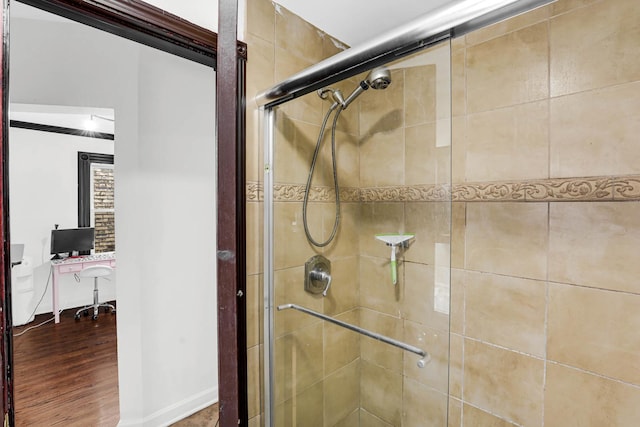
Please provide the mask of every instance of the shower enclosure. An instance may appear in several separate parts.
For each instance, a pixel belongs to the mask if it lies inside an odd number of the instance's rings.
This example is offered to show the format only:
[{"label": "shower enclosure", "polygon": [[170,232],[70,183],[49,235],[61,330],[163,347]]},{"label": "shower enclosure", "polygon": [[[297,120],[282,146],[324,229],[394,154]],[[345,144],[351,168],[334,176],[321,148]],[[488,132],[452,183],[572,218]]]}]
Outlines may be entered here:
[{"label": "shower enclosure", "polygon": [[[449,43],[445,44],[384,65],[391,82],[385,90],[363,90],[375,83],[366,72],[278,106],[270,114],[274,135],[269,173],[273,178],[265,187],[265,203],[274,228],[266,233],[267,255],[266,306],[271,308],[265,321],[271,342],[265,362],[272,426],[364,426],[373,425],[414,426],[446,426],[448,377],[450,181],[450,92]],[[395,245],[376,238],[381,236],[411,236]]]},{"label": "shower enclosure", "polygon": [[451,211],[451,83],[449,39],[545,2],[540,0],[476,0],[458,2],[401,30],[372,41],[368,45],[341,53],[301,72],[259,96],[264,108],[264,315],[264,418],[266,427],[295,426],[357,426],[438,427],[447,425],[449,374],[449,322]]}]

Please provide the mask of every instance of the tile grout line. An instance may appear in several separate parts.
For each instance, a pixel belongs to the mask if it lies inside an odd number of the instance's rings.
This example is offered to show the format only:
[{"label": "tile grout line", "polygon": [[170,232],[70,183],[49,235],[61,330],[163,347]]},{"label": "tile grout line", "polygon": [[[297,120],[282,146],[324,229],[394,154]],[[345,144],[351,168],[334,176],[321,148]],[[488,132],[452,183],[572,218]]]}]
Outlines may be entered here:
[{"label": "tile grout line", "polygon": [[550,246],[551,230],[551,203],[547,203],[547,232],[546,269],[545,292],[545,307],[544,330],[545,345],[544,346],[544,360],[543,371],[541,405],[542,412],[541,425],[544,427],[545,423],[545,403],[547,374],[548,352],[548,335],[549,331],[548,327],[549,319],[550,292],[549,277]]},{"label": "tile grout line", "polygon": [[547,115],[547,135],[546,140],[547,144],[547,179],[551,178],[551,115],[551,51],[550,28],[550,18],[551,12],[549,9],[549,15],[546,20],[547,28],[547,97],[546,101]]},{"label": "tile grout line", "polygon": [[576,283],[561,282],[550,280],[548,282],[555,285],[568,286],[575,287],[583,289],[594,290],[605,292],[610,292],[627,296],[639,297],[640,293],[631,292],[617,289],[613,289],[597,287],[594,286],[584,285]]},{"label": "tile grout line", "polygon": [[524,356],[543,362],[546,358],[544,356],[536,355],[518,350],[494,343],[477,338],[465,336],[466,339],[473,342],[485,345],[492,348],[506,351]]},{"label": "tile grout line", "polygon": [[[467,293],[467,243],[467,221],[468,213],[467,204],[465,201],[464,206],[463,233],[463,267],[461,275],[462,277],[462,290],[463,294],[462,309],[462,341],[461,370],[460,379],[461,385],[460,396],[461,402],[460,417],[461,427],[464,426],[465,385],[465,371],[466,327],[467,320],[466,317]],[[465,66],[466,64],[466,46],[465,48]],[[466,87],[466,72],[465,74],[465,89]],[[466,111],[466,99],[465,101],[465,113]],[[465,131],[465,139],[466,137],[466,129]],[[465,91],[465,98],[466,96],[466,89]]]},{"label": "tile grout line", "polygon": [[[548,282],[549,284],[576,287],[584,289],[623,294],[627,296],[640,296],[640,293],[636,293],[622,290],[597,287],[575,283],[565,282],[560,282],[552,280],[548,280],[537,278],[527,277],[522,275],[518,275],[482,270],[477,270],[467,267],[463,268],[451,268],[456,270],[485,275],[491,275],[500,277],[521,279],[538,282]],[[373,258],[378,258],[380,257],[370,256]],[[430,265],[429,263],[424,265]]]},{"label": "tile grout line", "polygon": [[612,377],[601,374],[594,371],[591,371],[565,363],[552,360],[549,360],[548,363],[559,366],[593,376],[620,384],[628,386],[640,390],[640,384],[636,384],[624,381],[617,378]]},{"label": "tile grout line", "polygon": [[466,333],[466,277],[463,277],[463,310],[462,317],[463,315],[462,335],[461,364],[460,385],[461,413],[460,417],[461,421],[461,427],[464,425],[464,416],[465,394],[465,361]]},{"label": "tile grout line", "polygon": [[511,420],[490,410],[485,409],[478,406],[470,403],[466,403],[467,405],[472,407],[476,409],[489,414],[501,420],[509,423],[516,427],[526,427],[522,424],[519,424],[518,422]]}]

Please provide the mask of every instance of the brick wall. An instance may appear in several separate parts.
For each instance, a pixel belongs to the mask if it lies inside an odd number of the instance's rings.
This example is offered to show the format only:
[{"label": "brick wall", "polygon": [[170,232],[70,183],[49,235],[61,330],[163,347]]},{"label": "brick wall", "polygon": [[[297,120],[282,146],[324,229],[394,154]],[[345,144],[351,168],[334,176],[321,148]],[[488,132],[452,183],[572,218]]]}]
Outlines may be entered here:
[{"label": "brick wall", "polygon": [[[109,168],[94,168],[94,209],[114,209],[114,182],[113,169]],[[115,251],[115,216],[113,211],[109,212],[95,212],[95,252],[102,252]]]}]

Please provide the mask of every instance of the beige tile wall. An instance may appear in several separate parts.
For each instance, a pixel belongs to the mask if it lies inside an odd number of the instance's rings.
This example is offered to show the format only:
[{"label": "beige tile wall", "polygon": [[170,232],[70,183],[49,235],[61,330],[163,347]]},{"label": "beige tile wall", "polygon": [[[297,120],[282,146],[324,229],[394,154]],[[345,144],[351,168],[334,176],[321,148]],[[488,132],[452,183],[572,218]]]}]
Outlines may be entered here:
[{"label": "beige tile wall", "polygon": [[[436,288],[436,243],[446,244],[445,259],[439,261],[448,272],[449,258],[450,204],[445,202],[404,202],[391,190],[388,202],[377,201],[361,204],[358,227],[360,248],[360,316],[361,326],[429,351],[431,359],[423,369],[418,368],[416,355],[364,337],[360,339],[362,367],[360,426],[442,426],[446,424],[449,353],[449,315],[434,309],[436,295],[440,288]],[[392,83],[386,90],[362,94],[360,105],[360,187],[411,186],[448,183],[450,179],[450,153],[449,134],[441,129],[450,127],[448,119],[450,85],[438,80],[449,73],[448,47],[442,47],[437,51],[425,52],[409,60],[390,64]],[[375,234],[414,233],[416,238],[409,249],[401,252],[397,285],[392,285],[389,264],[390,248],[375,239]],[[446,61],[437,62],[443,54]],[[444,106],[437,104],[446,98]]]},{"label": "beige tile wall", "polygon": [[[452,240],[450,426],[636,426],[640,421],[640,341],[638,337],[640,302],[636,254],[640,253],[640,202],[564,202],[547,203],[495,202],[454,202]],[[561,0],[453,41],[452,65],[453,87],[453,183],[500,182],[600,176],[612,177],[638,173],[640,151],[637,113],[640,109],[640,3],[635,0]]]},{"label": "beige tile wall", "polygon": [[[275,53],[274,43],[275,35],[275,14],[270,2],[259,0],[247,0],[247,28],[246,40],[250,57],[247,63],[247,89],[248,98],[246,114],[247,123],[246,128],[246,181],[257,183],[263,181],[262,166],[263,148],[261,142],[261,117],[254,103],[250,101],[250,95],[269,86],[275,79],[274,59]],[[263,411],[262,389],[264,340],[263,335],[263,286],[262,266],[263,252],[263,204],[257,197],[247,204],[246,218],[247,224],[246,236],[247,240],[247,342],[248,351],[247,370],[248,378],[249,426],[258,427],[265,425],[261,415]]]},{"label": "beige tile wall", "polygon": [[[431,362],[423,369],[417,368],[418,357],[298,312],[281,312],[276,317],[276,384],[276,417],[284,425],[325,426],[382,425],[420,426],[425,418],[443,426],[446,420],[448,376],[448,315],[434,311],[435,242],[449,243],[449,205],[445,203],[342,203],[341,227],[335,242],[322,249],[312,247],[304,236],[301,201],[275,203],[275,304],[296,303],[431,351]],[[340,115],[337,133],[340,183],[347,187],[436,184],[449,182],[450,144],[436,144],[448,135],[449,85],[441,80],[448,75],[448,52],[440,56],[447,68],[438,70],[429,60],[407,65],[395,64],[392,73],[393,84],[385,91],[368,91]],[[250,95],[338,50],[326,35],[319,44],[319,31],[282,8],[275,8],[266,0],[249,1],[249,51],[257,50],[255,62],[250,52],[248,91]],[[312,94],[281,107],[276,125],[275,181],[282,184],[304,185],[327,103]],[[253,200],[248,207],[249,312],[260,310],[262,286],[262,202]],[[310,295],[301,288],[305,260],[320,252],[331,259],[333,282],[328,297]],[[249,318],[251,416],[260,414],[260,382],[262,347],[262,317],[252,313]],[[402,232],[407,229],[417,234],[416,242],[400,265],[400,284],[392,286],[389,271],[389,248],[373,238],[376,233]],[[261,182],[260,116],[253,106],[248,110],[248,181]],[[311,202],[308,209],[310,229],[315,240],[326,240],[333,226],[334,203]],[[314,185],[332,187],[330,137],[327,133],[318,161]],[[354,79],[334,85],[348,95],[358,82]],[[441,261],[445,270],[449,259]]]},{"label": "beige tile wall", "polygon": [[[280,426],[327,426],[350,425],[351,420],[359,418],[360,402],[360,343],[357,335],[299,312],[289,311],[277,314],[275,326],[276,341],[275,374],[276,378],[275,413]],[[342,231],[331,245],[319,250],[308,243],[304,232],[301,202],[277,202],[275,206],[275,304],[296,303],[354,324],[359,322],[358,268],[353,268],[358,258],[358,236],[353,227],[357,222],[358,206],[352,203],[342,203]],[[260,186],[263,179],[262,165],[261,116],[251,97],[276,82],[338,52],[340,45],[305,21],[267,0],[247,0],[249,53],[247,87],[247,180]],[[313,94],[287,104],[280,109],[276,126],[275,181],[279,183],[304,185],[324,114],[328,105]],[[263,204],[258,198],[247,205],[247,270],[249,407],[250,425],[262,425],[262,393],[263,323],[262,314]],[[358,168],[347,167],[359,162],[357,146],[357,116],[346,110],[339,124],[340,156],[345,160],[339,171],[342,185],[357,186],[359,182]],[[327,299],[303,291],[304,265],[308,258],[322,252],[332,260],[332,289]],[[326,240],[333,226],[333,204],[313,202],[309,206],[309,227],[315,240]],[[315,173],[314,186],[332,185],[331,174]],[[330,153],[326,148],[320,154],[316,170],[325,172]]]},{"label": "beige tile wall", "polygon": [[[434,277],[432,244],[447,240],[436,203],[347,203],[344,230],[359,229],[324,251],[336,260],[336,288],[322,304],[301,294],[302,303],[352,322],[360,322],[397,338],[434,349],[433,367],[418,371],[411,358],[360,337],[341,352],[334,344],[355,338],[295,317],[289,330],[285,323],[281,339],[316,346],[323,355],[321,372],[281,372],[292,379],[290,389],[284,390],[278,411],[288,425],[354,425],[358,419],[365,426],[424,425],[424,420],[444,420],[448,410],[440,365],[450,365],[448,417],[449,426],[635,426],[639,420],[640,380],[638,328],[640,304],[636,255],[640,248],[640,202],[455,203],[452,210],[450,354],[444,354],[448,317],[433,310],[432,300],[417,308],[403,303],[416,291],[433,295],[433,282],[419,278]],[[450,172],[454,184],[639,174],[638,112],[640,105],[640,3],[635,0],[559,0],[549,5],[452,41],[452,162]],[[434,78],[394,69],[394,82],[388,91],[360,98],[360,115],[353,106],[341,122],[342,154],[352,165],[339,171],[350,187],[439,183],[449,175],[445,160],[425,165],[425,158],[447,159],[449,149],[421,148],[419,140],[434,141],[438,134],[432,106],[399,90],[402,80],[433,89]],[[282,9],[277,14],[267,0],[248,0],[249,95],[331,53],[336,48],[327,37],[319,40],[315,29]],[[285,183],[304,184],[307,167],[296,168],[293,159],[308,164],[325,105],[310,97],[290,106],[277,128],[292,144],[278,154],[292,165],[278,176]],[[284,221],[277,226],[282,240],[280,275],[293,275],[314,251],[300,236],[299,205],[281,203]],[[375,233],[413,231],[420,237],[401,265],[401,285],[395,288],[386,283],[388,250],[370,237]],[[249,206],[249,291],[261,292],[261,202]],[[259,384],[261,345],[261,316],[249,317],[249,332],[252,422],[259,424]],[[262,180],[258,113],[248,108],[248,180]],[[346,385],[349,378],[361,385],[358,390],[340,387],[336,413],[324,407],[304,409],[337,384]],[[333,215],[328,204],[316,204],[311,219],[320,234],[329,232]],[[249,294],[250,306],[259,312],[261,298]],[[317,175],[318,184],[331,185],[331,176]],[[289,345],[288,361],[303,347]],[[351,293],[347,284],[360,280],[361,288]],[[317,333],[325,339],[320,346],[310,338]],[[387,108],[382,116],[375,113],[383,103]],[[294,32],[296,41],[282,35]],[[354,83],[346,82],[345,93]]]}]

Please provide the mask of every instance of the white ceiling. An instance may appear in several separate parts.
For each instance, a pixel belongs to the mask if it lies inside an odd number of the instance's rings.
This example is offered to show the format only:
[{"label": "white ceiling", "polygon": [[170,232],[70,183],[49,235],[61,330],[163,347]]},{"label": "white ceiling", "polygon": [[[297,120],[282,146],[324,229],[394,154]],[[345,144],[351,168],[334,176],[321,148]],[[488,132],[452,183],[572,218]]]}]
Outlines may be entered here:
[{"label": "white ceiling", "polygon": [[[79,107],[69,106],[27,104],[10,103],[9,116],[11,120],[23,121],[38,124],[92,130],[97,132],[114,133],[114,110],[105,108]],[[67,19],[18,2],[13,2],[11,6],[11,19],[29,19],[53,22],[62,22],[71,25],[81,25]],[[86,128],[91,123],[91,129]]]},{"label": "white ceiling", "polygon": [[114,134],[114,110],[109,108],[98,108],[65,106],[11,103],[9,109],[9,119],[37,124],[54,126],[108,133]]},{"label": "white ceiling", "polygon": [[355,46],[371,38],[401,25],[445,4],[455,3],[456,0],[319,0],[276,0],[276,2],[337,39],[351,46]]}]

